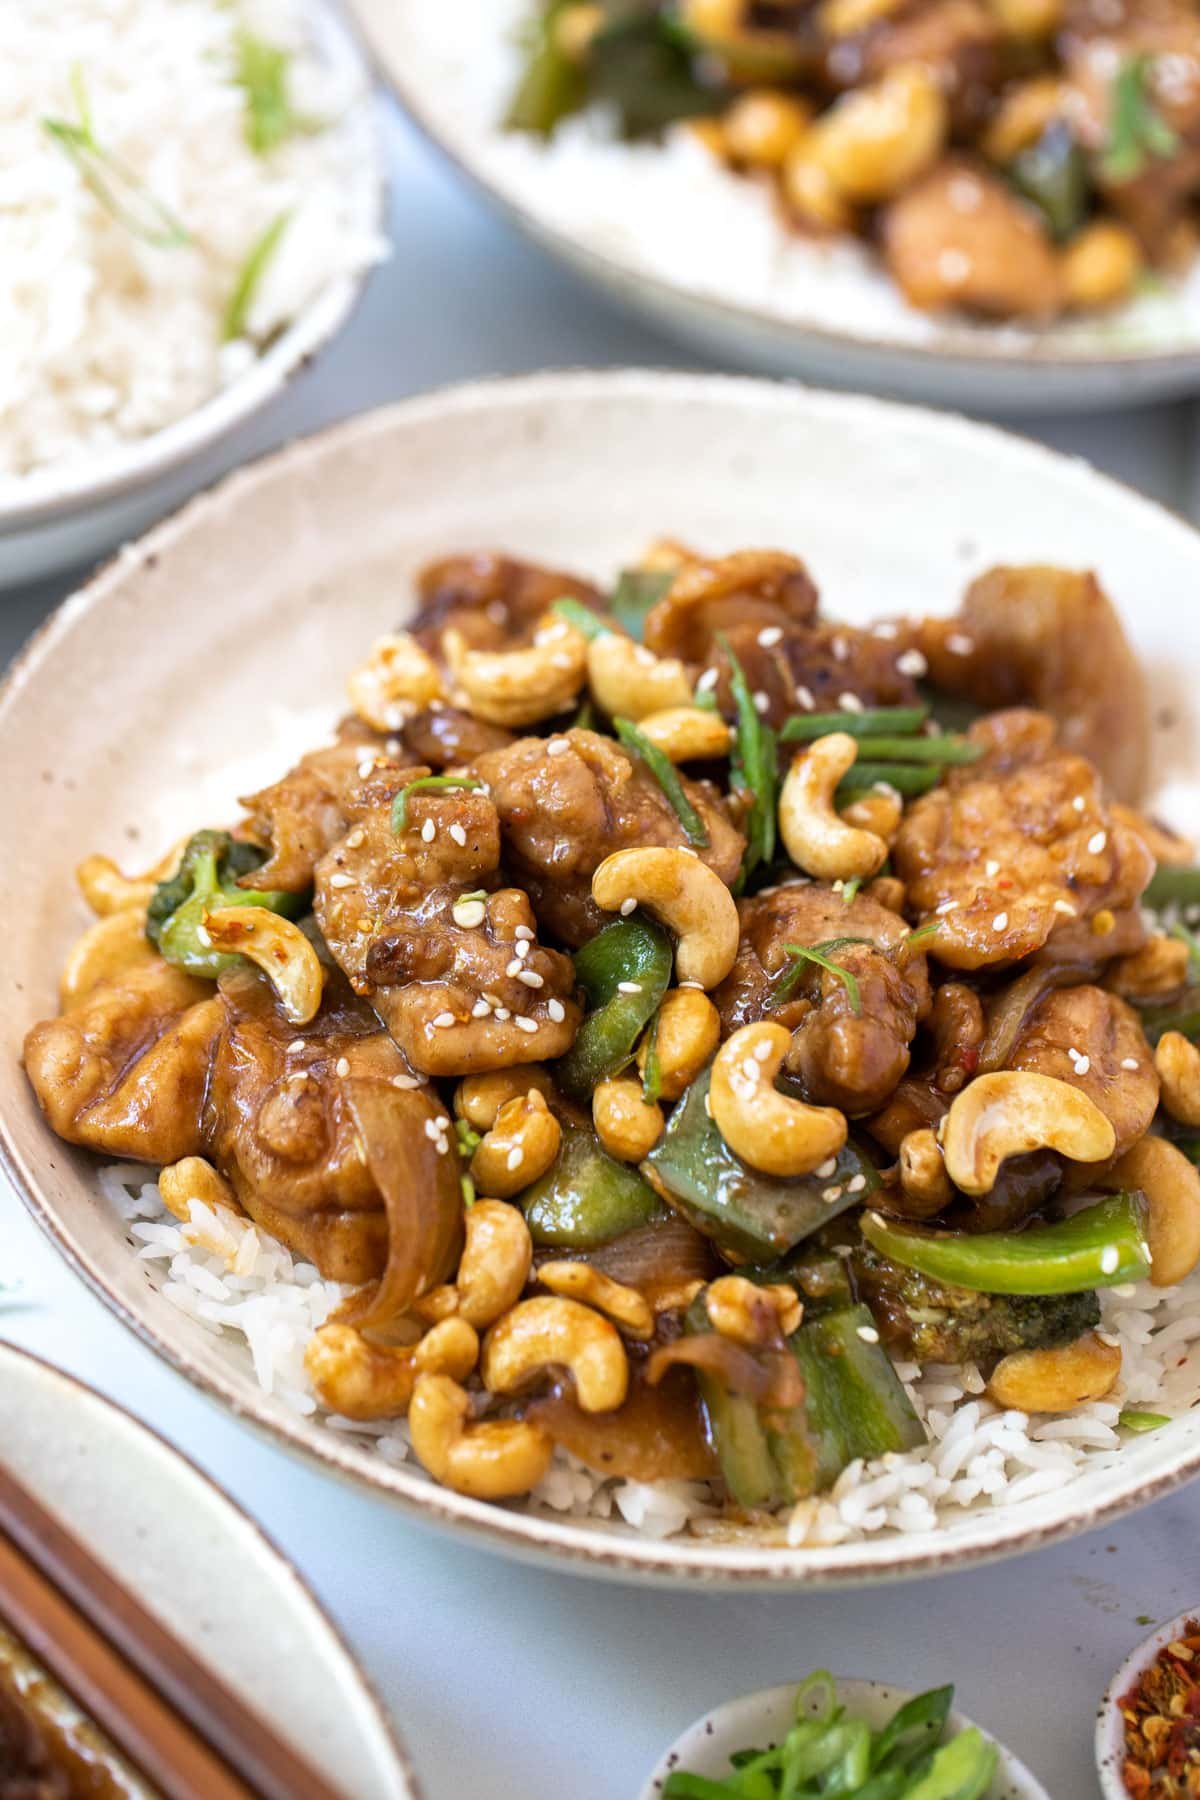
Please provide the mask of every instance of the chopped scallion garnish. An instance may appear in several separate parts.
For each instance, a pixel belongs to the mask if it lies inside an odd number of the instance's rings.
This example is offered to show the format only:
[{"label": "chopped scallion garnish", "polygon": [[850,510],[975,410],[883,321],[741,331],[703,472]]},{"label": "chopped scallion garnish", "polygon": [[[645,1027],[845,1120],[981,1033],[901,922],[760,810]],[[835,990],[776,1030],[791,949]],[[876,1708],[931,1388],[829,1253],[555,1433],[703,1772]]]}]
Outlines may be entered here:
[{"label": "chopped scallion garnish", "polygon": [[690,844],[699,848],[709,847],[709,837],[703,821],[687,796],[677,770],[662,750],[652,743],[632,720],[618,717],[613,720],[613,726],[620,743],[643,762],[661,789],[679,820]]},{"label": "chopped scallion garnish", "polygon": [[906,736],[917,733],[928,717],[929,709],[925,705],[908,708],[883,708],[827,713],[797,714],[786,721],[780,730],[780,740],[786,742],[807,742],[838,731],[860,738],[889,734]]},{"label": "chopped scallion garnish", "polygon": [[72,69],[71,84],[79,115],[78,122],[44,116],[41,122],[44,132],[74,164],[83,183],[109,214],[141,241],[157,248],[177,248],[190,242],[190,234],[175,214],[146,188],[135,173],[98,143],[80,69]]},{"label": "chopped scallion garnish", "polygon": [[622,571],[612,598],[610,610],[616,625],[637,641],[641,641],[646,619],[651,609],[665,596],[674,579],[674,571],[632,568]]},{"label": "chopped scallion garnish", "polygon": [[770,863],[775,853],[778,764],[776,735],[758,712],[742,665],[726,638],[719,636],[717,641],[728,662],[731,691],[737,712],[730,766],[731,787],[752,797],[744,822],[746,848],[735,891],[741,892],[758,866]]},{"label": "chopped scallion garnish", "polygon": [[590,640],[612,631],[612,625],[600,617],[582,602],[573,597],[567,596],[556,600],[551,609]]},{"label": "chopped scallion garnish", "polygon": [[227,342],[240,338],[244,333],[248,316],[265,271],[276,251],[292,216],[292,209],[287,209],[279,214],[266,228],[252,246],[239,272],[227,305],[222,328],[222,340]]},{"label": "chopped scallion garnish", "polygon": [[1109,182],[1124,183],[1143,173],[1151,157],[1165,159],[1174,156],[1180,148],[1180,138],[1155,105],[1150,89],[1151,55],[1143,52],[1126,58],[1114,74],[1110,88],[1109,137],[1101,162],[1102,173]]},{"label": "chopped scallion garnish", "polygon": [[245,107],[243,130],[247,144],[258,156],[266,155],[294,135],[323,130],[327,122],[296,112],[292,107],[289,91],[292,51],[271,43],[243,28],[236,35],[234,81],[243,91]]},{"label": "chopped scallion garnish", "polygon": [[851,944],[871,944],[872,940],[860,937],[844,936],[824,941],[814,946],[784,944],[785,954],[792,959],[792,966],[785,970],[769,996],[768,1007],[772,1010],[784,1003],[799,984],[808,965],[815,965],[839,979],[844,985],[852,1011],[857,1016],[861,1016],[862,1008],[861,988],[855,975],[833,960],[833,953]]},{"label": "chopped scallion garnish", "polygon": [[393,832],[400,834],[406,829],[408,800],[413,793],[458,789],[478,789],[483,785],[482,781],[473,777],[445,775],[430,775],[416,778],[398,791],[392,802],[391,823]]}]

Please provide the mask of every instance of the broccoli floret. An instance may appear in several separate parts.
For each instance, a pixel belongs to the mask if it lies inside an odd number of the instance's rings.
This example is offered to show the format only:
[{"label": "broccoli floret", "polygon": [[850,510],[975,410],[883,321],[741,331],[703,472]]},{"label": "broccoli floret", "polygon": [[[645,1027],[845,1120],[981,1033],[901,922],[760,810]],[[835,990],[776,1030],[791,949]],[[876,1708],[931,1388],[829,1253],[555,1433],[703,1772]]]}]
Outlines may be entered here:
[{"label": "broccoli floret", "polygon": [[212,978],[243,960],[235,954],[216,951],[201,936],[204,913],[234,905],[258,906],[292,919],[306,910],[306,896],[274,890],[258,890],[238,887],[238,878],[260,867],[266,854],[257,846],[233,839],[228,832],[207,830],[196,833],[188,842],[176,873],[158,885],[147,908],[146,935],[168,962],[192,974]]},{"label": "broccoli floret", "polygon": [[1005,1354],[1022,1349],[1049,1348],[1068,1344],[1101,1321],[1097,1295],[1090,1291],[1052,1296],[991,1295],[946,1285],[894,1263],[865,1245],[856,1247],[849,1266],[855,1291],[868,1304],[889,1347],[918,1362],[977,1363],[987,1369]]}]

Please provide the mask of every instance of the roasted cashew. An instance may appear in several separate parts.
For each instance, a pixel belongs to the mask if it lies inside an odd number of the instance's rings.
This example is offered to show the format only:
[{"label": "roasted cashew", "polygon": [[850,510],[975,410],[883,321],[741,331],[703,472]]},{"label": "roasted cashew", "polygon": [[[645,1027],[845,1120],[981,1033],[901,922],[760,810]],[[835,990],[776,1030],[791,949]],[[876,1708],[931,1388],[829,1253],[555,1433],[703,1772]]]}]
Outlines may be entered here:
[{"label": "roasted cashew", "polygon": [[554,1094],[554,1083],[542,1063],[528,1063],[515,1068],[496,1070],[463,1078],[455,1089],[454,1108],[456,1116],[463,1118],[479,1131],[488,1131],[495,1123],[501,1107],[509,1101],[537,1089],[548,1101]]},{"label": "roasted cashew", "polygon": [[1109,1180],[1121,1188],[1138,1189],[1145,1195],[1148,1211],[1146,1236],[1151,1258],[1149,1280],[1157,1287],[1168,1287],[1184,1280],[1200,1261],[1200,1170],[1173,1144],[1160,1136],[1146,1135],[1129,1149],[1111,1170]]},{"label": "roasted cashew", "polygon": [[1200,1127],[1200,1049],[1178,1031],[1167,1031],[1160,1039],[1155,1051],[1155,1063],[1161,1082],[1162,1104],[1174,1120],[1189,1127]]},{"label": "roasted cashew", "polygon": [[576,1300],[606,1315],[631,1336],[640,1339],[650,1339],[654,1329],[654,1311],[640,1292],[616,1281],[588,1263],[563,1260],[546,1262],[537,1271],[538,1280],[554,1294]]},{"label": "roasted cashew", "polygon": [[383,635],[375,641],[365,662],[352,672],[347,683],[350,701],[355,713],[378,732],[389,732],[403,724],[406,715],[444,697],[442,679],[436,664],[409,632]]},{"label": "roasted cashew", "polygon": [[598,707],[610,717],[621,716],[637,720],[667,709],[691,707],[693,698],[692,689],[683,663],[675,658],[659,658],[646,648],[615,632],[606,632],[591,640],[587,650],[587,677],[592,696]]},{"label": "roasted cashew", "polygon": [[1003,1357],[996,1366],[987,1385],[988,1394],[997,1405],[1027,1413],[1068,1411],[1087,1400],[1098,1399],[1110,1391],[1121,1372],[1121,1350],[1089,1331],[1074,1342],[1057,1348],[1015,1351]]},{"label": "roasted cashew", "polygon": [[906,902],[906,889],[904,883],[894,876],[878,876],[862,890],[865,897],[873,900],[890,911],[903,914]]},{"label": "roasted cashew", "polygon": [[626,1075],[601,1080],[594,1090],[592,1098],[592,1118],[597,1135],[605,1150],[619,1160],[636,1164],[647,1156],[662,1134],[664,1120],[661,1107],[645,1100],[641,1081]]},{"label": "roasted cashew", "polygon": [[320,1008],[325,972],[311,943],[295,924],[263,907],[233,906],[203,913],[203,925],[214,948],[222,951],[239,953],[263,969],[273,985],[287,1018],[296,1025],[309,1023]]},{"label": "roasted cashew", "polygon": [[185,1224],[190,1221],[190,1204],[194,1199],[212,1208],[223,1207],[236,1218],[242,1213],[231,1185],[208,1160],[198,1156],[191,1156],[161,1168],[158,1180],[159,1192],[168,1211]]},{"label": "roasted cashew", "polygon": [[629,901],[642,904],[676,936],[675,968],[678,979],[708,990],[720,984],[734,964],[741,930],[736,905],[727,886],[695,853],[681,848],[647,847],[617,851],[603,860],[592,877],[592,898],[605,911],[621,911]]},{"label": "roasted cashew", "polygon": [[925,1216],[937,1212],[950,1203],[955,1195],[935,1133],[926,1128],[909,1132],[902,1140],[899,1150],[899,1179],[902,1192]]},{"label": "roasted cashew", "polygon": [[374,1344],[349,1324],[327,1323],[313,1333],[304,1351],[304,1366],[320,1403],[327,1409],[347,1418],[363,1421],[403,1416],[408,1408],[414,1384],[413,1350]]},{"label": "roasted cashew", "polygon": [[796,755],[782,785],[778,806],[779,830],[791,860],[807,874],[826,881],[865,879],[875,875],[886,859],[889,847],[880,835],[845,823],[835,809],[834,798],[838,785],[857,759],[857,743],[848,733],[835,732],[818,739]]},{"label": "roasted cashew", "polygon": [[545,1475],[553,1456],[553,1443],[549,1435],[533,1422],[509,1420],[470,1422],[471,1399],[460,1385],[445,1375],[423,1374],[417,1377],[409,1406],[409,1426],[413,1448],[422,1465],[441,1484],[457,1492],[481,1499],[498,1499],[527,1493]]},{"label": "roasted cashew", "polygon": [[500,1107],[493,1125],[476,1148],[470,1166],[471,1176],[477,1188],[490,1195],[503,1199],[520,1191],[545,1173],[557,1155],[561,1140],[561,1128],[557,1119],[549,1110],[544,1096],[535,1086],[507,1101]]},{"label": "roasted cashew", "polygon": [[[720,1041],[720,1014],[705,994],[694,989],[675,988],[668,991],[661,1002],[653,1032],[653,1040],[658,1061],[661,1093],[666,1101],[679,1098],[712,1057]],[[637,1053],[637,1067],[644,1077],[652,1031],[647,1031],[640,1040]]]},{"label": "roasted cashew", "polygon": [[145,911],[130,909],[109,914],[98,919],[74,942],[62,968],[59,987],[60,1004],[63,1011],[86,998],[95,988],[157,958],[158,952],[145,935]]},{"label": "roasted cashew", "polygon": [[903,799],[894,789],[874,789],[860,795],[840,810],[839,817],[849,826],[867,831],[882,839],[890,847],[903,818]]},{"label": "roasted cashew", "polygon": [[175,873],[188,839],[176,841],[144,875],[127,877],[111,858],[96,854],[88,856],[76,868],[76,879],[85,900],[94,913],[101,917],[136,907],[144,912],[158,884]]},{"label": "roasted cashew", "polygon": [[645,737],[673,763],[722,758],[728,753],[732,735],[729,727],[718,713],[695,706],[675,706],[644,715],[638,722],[639,728]]},{"label": "roasted cashew", "polygon": [[541,619],[532,644],[509,651],[473,650],[458,628],[449,628],[442,634],[442,650],[468,708],[478,719],[510,728],[521,728],[563,712],[574,701],[584,683],[588,650],[587,638],[565,620],[550,612]]},{"label": "roasted cashew", "polygon": [[466,1319],[460,1315],[449,1317],[435,1324],[409,1352],[415,1373],[429,1373],[446,1375],[457,1381],[465,1381],[477,1364],[480,1346],[478,1333]]},{"label": "roasted cashew", "polygon": [[945,140],[949,123],[948,104],[935,78],[922,64],[916,62],[891,68],[875,82],[849,90],[822,115],[808,138],[812,156],[829,176],[836,190],[854,203],[874,205],[891,197],[934,163]]},{"label": "roasted cashew", "polygon": [[1190,959],[1189,946],[1160,932],[1153,934],[1140,949],[1117,959],[1110,967],[1105,978],[1105,986],[1111,991],[1135,1003],[1169,996],[1186,985]]},{"label": "roasted cashew", "polygon": [[605,1412],[617,1409],[626,1398],[629,1372],[626,1351],[616,1328],[600,1314],[572,1299],[540,1296],[519,1303],[492,1326],[484,1341],[481,1362],[483,1383],[492,1393],[506,1395],[522,1390],[541,1373],[551,1369],[565,1369],[573,1378],[576,1401],[584,1412]]},{"label": "roasted cashew", "polygon": [[781,1025],[765,1021],[742,1026],[728,1038],[713,1060],[709,1100],[710,1114],[726,1144],[749,1165],[771,1175],[790,1177],[808,1174],[842,1150],[848,1133],[845,1117],[837,1109],[811,1106],[777,1092],[774,1084],[790,1043],[790,1033]]},{"label": "roasted cashew", "polygon": [[413,1310],[422,1319],[441,1320],[456,1314],[478,1330],[483,1330],[516,1304],[529,1276],[533,1255],[532,1239],[522,1213],[514,1206],[495,1199],[480,1199],[465,1212],[465,1244],[454,1284],[434,1288],[415,1303]]},{"label": "roasted cashew", "polygon": [[1000,1071],[976,1077],[954,1098],[940,1131],[946,1169],[954,1185],[965,1193],[975,1195],[991,1192],[1003,1161],[1039,1148],[1050,1148],[1079,1163],[1098,1163],[1112,1157],[1116,1140],[1113,1125],[1095,1103],[1075,1085],[1030,1071]]},{"label": "roasted cashew", "polygon": [[749,1349],[763,1348],[794,1332],[801,1323],[803,1307],[794,1289],[784,1284],[759,1285],[739,1275],[725,1275],[711,1282],[705,1291],[705,1305],[710,1323],[719,1334]]}]

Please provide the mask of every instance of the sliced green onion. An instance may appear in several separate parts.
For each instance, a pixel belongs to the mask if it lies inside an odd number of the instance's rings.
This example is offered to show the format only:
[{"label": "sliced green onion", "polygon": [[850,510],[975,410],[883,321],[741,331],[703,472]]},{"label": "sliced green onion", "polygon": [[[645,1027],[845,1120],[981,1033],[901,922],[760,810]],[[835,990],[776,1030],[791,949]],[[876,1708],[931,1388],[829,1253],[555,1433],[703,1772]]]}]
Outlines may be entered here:
[{"label": "sliced green onion", "polygon": [[983,754],[983,747],[950,733],[937,736],[866,736],[859,739],[859,758],[864,761],[906,762],[927,763],[943,765],[967,764],[977,761]]},{"label": "sliced green onion", "polygon": [[1129,1408],[1121,1410],[1118,1419],[1118,1425],[1136,1433],[1151,1432],[1171,1423],[1169,1415]]},{"label": "sliced green onion", "polygon": [[617,626],[638,642],[642,640],[646,618],[653,607],[666,595],[674,580],[674,571],[635,568],[621,571],[610,605],[610,611]]},{"label": "sliced green onion", "polygon": [[632,720],[618,717],[613,720],[614,729],[620,742],[643,762],[660,787],[680,822],[691,846],[702,848],[709,846],[709,837],[702,819],[688,798],[677,770],[662,750],[651,742]]},{"label": "sliced green onion", "polygon": [[837,804],[841,805],[860,794],[878,786],[890,787],[903,796],[913,796],[923,794],[935,786],[941,778],[942,768],[913,763],[859,762],[854,764],[839,784],[835,798]]},{"label": "sliced green onion", "polygon": [[569,596],[555,600],[551,609],[585,636],[589,641],[612,631],[612,625],[600,617],[581,601]]},{"label": "sliced green onion", "polygon": [[255,242],[240,269],[227,305],[222,326],[222,341],[228,342],[243,337],[248,315],[264,274],[280,243],[293,215],[292,209],[285,209],[266,228]]},{"label": "sliced green onion", "polygon": [[1118,183],[1130,181],[1142,173],[1151,157],[1167,159],[1175,155],[1180,147],[1180,138],[1157,108],[1150,94],[1148,79],[1153,58],[1146,51],[1126,57],[1113,77],[1110,89],[1109,126],[1108,142],[1101,161],[1102,172],[1108,181]]},{"label": "sliced green onion", "polygon": [[256,155],[265,156],[295,134],[318,132],[326,128],[327,121],[296,112],[292,107],[288,91],[292,53],[289,49],[268,42],[247,29],[239,29],[235,43],[234,83],[243,90],[244,102],[243,132],[247,144]]},{"label": "sliced green onion", "polygon": [[880,708],[846,712],[798,714],[787,720],[780,730],[780,740],[787,742],[807,742],[838,731],[845,732],[856,738],[867,738],[883,734],[908,735],[918,732],[929,715],[929,707],[922,705],[909,708]]},{"label": "sliced green onion", "polygon": [[110,215],[141,241],[158,248],[177,248],[190,242],[190,234],[178,217],[142,184],[135,172],[105,149],[96,140],[81,70],[76,65],[71,72],[71,83],[79,114],[78,123],[43,116],[41,128],[74,164],[83,183]]},{"label": "sliced green onion", "polygon": [[741,891],[752,874],[761,864],[769,864],[774,856],[776,839],[776,799],[778,783],[778,759],[775,734],[759,715],[742,665],[725,636],[718,635],[717,642],[728,660],[731,690],[737,714],[730,765],[731,787],[751,796],[751,805],[745,821],[746,846],[736,891]]},{"label": "sliced green onion", "polygon": [[1200,939],[1184,925],[1177,923],[1170,928],[1169,935],[1185,944],[1189,952],[1188,978],[1191,983],[1200,983]]},{"label": "sliced green onion", "polygon": [[467,776],[431,775],[414,779],[399,790],[393,799],[391,813],[391,826],[394,833],[399,834],[406,830],[408,799],[413,793],[457,789],[479,789],[483,784],[480,779]]},{"label": "sliced green onion", "polygon": [[862,1004],[860,984],[853,973],[832,960],[831,953],[850,944],[871,943],[869,939],[854,937],[841,937],[825,941],[815,946],[784,944],[785,954],[794,959],[792,968],[785,970],[769,997],[768,1006],[772,1011],[783,1003],[800,983],[806,965],[816,965],[841,980],[845,987],[852,1011],[857,1016],[861,1016]]},{"label": "sliced green onion", "polygon": [[849,906],[857,896],[863,885],[863,877],[854,877],[843,882],[841,889],[841,897],[844,905]]},{"label": "sliced green onion", "polygon": [[1159,866],[1143,897],[1144,903],[1156,909],[1176,904],[1183,907],[1200,906],[1200,868],[1188,867]]}]

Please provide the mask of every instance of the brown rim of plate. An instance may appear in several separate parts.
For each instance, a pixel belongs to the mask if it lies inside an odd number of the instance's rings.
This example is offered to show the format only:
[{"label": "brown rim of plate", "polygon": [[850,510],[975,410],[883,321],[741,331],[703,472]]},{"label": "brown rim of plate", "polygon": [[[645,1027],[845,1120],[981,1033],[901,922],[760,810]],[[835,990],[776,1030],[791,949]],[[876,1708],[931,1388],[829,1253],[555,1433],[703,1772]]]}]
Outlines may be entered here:
[{"label": "brown rim of plate", "polygon": [[20,1345],[0,1339],[0,1360],[11,1355],[48,1373],[76,1391],[116,1413],[153,1440],[172,1459],[179,1462],[241,1520],[321,1618],[327,1631],[355,1674],[383,1730],[384,1736],[410,1789],[412,1800],[424,1800],[423,1791],[406,1745],[358,1655],[298,1568],[277,1541],[218,1481],[125,1404],[104,1393],[58,1365]]},{"label": "brown rim of plate", "polygon": [[[415,1520],[455,1531],[520,1560],[545,1561],[594,1575],[711,1586],[871,1586],[1004,1560],[1109,1524],[1174,1491],[1200,1474],[1200,1444],[1166,1472],[1100,1504],[1088,1504],[1053,1524],[1002,1530],[985,1544],[957,1543],[937,1549],[926,1547],[937,1535],[887,1538],[854,1547],[877,1551],[850,1567],[838,1566],[846,1546],[794,1549],[769,1543],[747,1552],[743,1544],[642,1538],[629,1529],[611,1535],[600,1521],[567,1521],[463,1497],[377,1458],[368,1466],[365,1452],[299,1417],[273,1415],[266,1395],[246,1397],[244,1382],[211,1376],[126,1305],[40,1196],[34,1168],[24,1165],[4,1117],[0,1115],[0,1163],[34,1219],[70,1265],[126,1326],[185,1378],[268,1439],[360,1488],[385,1496]],[[749,376],[634,369],[574,370],[472,380],[411,397],[354,417],[274,450],[226,475],[114,557],[50,614],[14,659],[0,684],[0,725],[8,702],[76,617],[104,603],[110,585],[134,564],[162,556],[216,498],[227,499],[260,478],[397,421],[490,404],[497,398],[558,400],[597,384],[603,392],[651,388],[660,396],[704,395],[716,389],[785,405],[792,390],[842,410],[919,416],[938,431],[988,437],[1058,467],[1080,462],[1001,428],[929,408]],[[1082,474],[1200,545],[1200,533],[1173,510],[1084,464]],[[737,1561],[720,1561],[721,1551],[739,1553]]]}]

